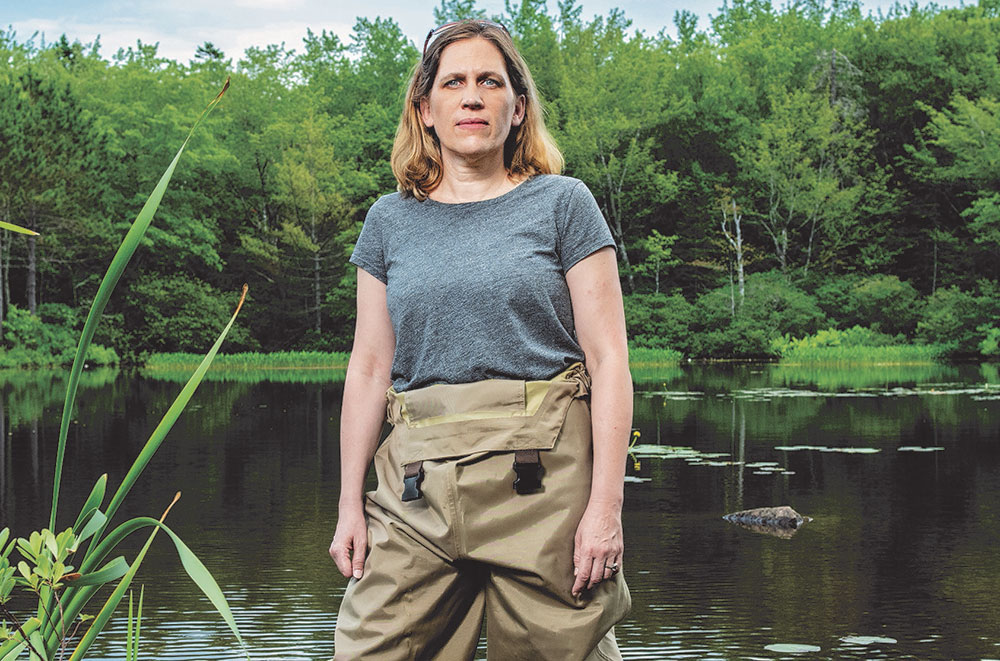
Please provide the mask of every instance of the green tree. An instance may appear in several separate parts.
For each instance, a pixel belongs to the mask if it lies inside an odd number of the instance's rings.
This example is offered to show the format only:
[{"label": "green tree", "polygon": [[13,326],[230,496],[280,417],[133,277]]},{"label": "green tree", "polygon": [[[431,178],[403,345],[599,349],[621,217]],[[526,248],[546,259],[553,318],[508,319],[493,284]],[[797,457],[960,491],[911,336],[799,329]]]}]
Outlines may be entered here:
[{"label": "green tree", "polygon": [[991,97],[983,97],[974,101],[958,94],[947,109],[939,110],[924,106],[930,118],[923,132],[927,146],[922,150],[911,148],[910,153],[925,165],[924,178],[932,182],[951,184],[963,195],[972,200],[960,214],[968,223],[967,228],[974,242],[990,251],[994,256],[1000,256],[1000,102]]},{"label": "green tree", "polygon": [[658,211],[677,194],[677,173],[668,171],[663,162],[655,156],[656,144],[649,129],[662,113],[665,83],[659,65],[662,55],[653,42],[638,35],[625,39],[628,22],[616,9],[605,19],[596,19],[586,26],[567,26],[563,40],[564,68],[561,96],[556,101],[557,137],[566,157],[567,172],[585,181],[595,195],[617,243],[629,291],[635,291],[633,268],[627,247],[634,241],[643,220]]},{"label": "green tree", "polygon": [[740,153],[739,160],[744,169],[744,187],[754,192],[754,217],[772,242],[774,255],[781,271],[787,274],[795,261],[806,275],[820,254],[826,239],[828,252],[842,250],[856,242],[865,197],[877,192],[880,181],[875,177],[865,178],[865,156],[869,147],[866,134],[860,127],[844,125],[845,119],[831,106],[827,97],[799,89],[776,94],[771,116],[761,122],[759,136]]},{"label": "green tree", "polygon": [[648,277],[652,276],[654,280],[654,293],[660,293],[660,277],[662,272],[669,267],[677,265],[681,262],[672,255],[672,247],[678,237],[675,235],[665,236],[657,230],[653,229],[650,234],[636,242],[636,248],[645,253],[645,257],[635,265],[634,270],[636,274]]}]

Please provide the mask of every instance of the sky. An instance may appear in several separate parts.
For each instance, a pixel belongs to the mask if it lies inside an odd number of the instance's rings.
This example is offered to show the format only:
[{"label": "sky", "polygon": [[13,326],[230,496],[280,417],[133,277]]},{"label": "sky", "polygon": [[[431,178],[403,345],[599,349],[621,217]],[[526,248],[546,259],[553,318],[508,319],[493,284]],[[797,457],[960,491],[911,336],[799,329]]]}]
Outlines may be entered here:
[{"label": "sky", "polygon": [[[360,3],[336,0],[0,0],[0,27],[15,29],[17,41],[24,41],[37,31],[49,42],[65,33],[71,41],[92,42],[100,35],[101,54],[108,59],[121,47],[134,46],[137,40],[147,43],[159,43],[158,55],[186,63],[191,59],[198,45],[209,41],[236,61],[249,46],[263,46],[284,42],[288,48],[299,50],[307,29],[332,31],[347,40],[357,16],[393,18],[409,38],[419,47],[433,23],[433,8],[439,1],[366,0]],[[699,16],[699,28],[708,27],[708,16],[716,14],[723,0],[661,0],[652,2],[635,0],[578,0],[585,18],[607,14],[612,7],[620,7],[633,22],[632,27],[653,36],[664,26],[673,35],[672,18],[676,10],[689,9]],[[504,0],[479,0],[478,5],[490,15],[502,13]],[[865,11],[887,10],[892,0],[862,0]],[[940,0],[940,6],[958,6],[962,0]],[[557,0],[549,0],[550,12],[557,13]]]}]

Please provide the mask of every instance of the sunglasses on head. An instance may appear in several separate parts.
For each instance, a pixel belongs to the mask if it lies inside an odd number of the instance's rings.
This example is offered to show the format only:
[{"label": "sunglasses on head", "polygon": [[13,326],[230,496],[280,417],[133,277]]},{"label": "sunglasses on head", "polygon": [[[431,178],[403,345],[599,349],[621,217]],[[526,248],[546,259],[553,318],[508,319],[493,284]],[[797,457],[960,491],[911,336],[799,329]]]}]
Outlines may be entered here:
[{"label": "sunglasses on head", "polygon": [[429,45],[435,37],[439,35],[448,28],[459,24],[468,23],[497,27],[501,29],[510,36],[509,30],[501,23],[485,19],[463,19],[465,20],[454,21],[443,24],[430,30],[427,35],[423,48],[422,60],[426,57],[427,49]]}]

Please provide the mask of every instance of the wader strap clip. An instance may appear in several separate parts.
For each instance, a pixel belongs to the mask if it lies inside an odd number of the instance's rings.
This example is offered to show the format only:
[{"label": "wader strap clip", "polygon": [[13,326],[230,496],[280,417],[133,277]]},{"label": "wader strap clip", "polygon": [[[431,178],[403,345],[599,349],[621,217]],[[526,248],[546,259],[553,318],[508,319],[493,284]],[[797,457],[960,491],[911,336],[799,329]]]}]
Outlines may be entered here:
[{"label": "wader strap clip", "polygon": [[540,455],[538,450],[516,450],[513,467],[516,474],[516,478],[513,483],[514,488],[517,493],[522,495],[532,493],[541,489],[541,481],[544,469],[540,461]]},{"label": "wader strap clip", "polygon": [[422,460],[404,465],[404,486],[401,499],[404,503],[422,498],[422,493],[420,487],[424,474],[422,466]]}]

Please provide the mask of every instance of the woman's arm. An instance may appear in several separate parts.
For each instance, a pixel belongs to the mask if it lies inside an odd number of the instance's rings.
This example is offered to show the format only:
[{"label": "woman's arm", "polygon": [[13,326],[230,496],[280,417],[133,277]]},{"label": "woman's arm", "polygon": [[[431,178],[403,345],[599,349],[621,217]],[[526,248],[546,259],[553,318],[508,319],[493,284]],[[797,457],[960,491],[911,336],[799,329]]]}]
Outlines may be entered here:
[{"label": "woman's arm", "polygon": [[577,336],[585,355],[585,363],[592,380],[591,403],[594,459],[590,500],[577,530],[574,547],[575,581],[571,590],[575,596],[613,574],[604,568],[614,563],[621,565],[623,553],[621,513],[626,458],[632,420],[633,389],[628,364],[628,353],[622,296],[614,248],[607,247],[599,250],[580,261],[567,272],[566,277],[570,292]]},{"label": "woman's arm", "polygon": [[386,285],[363,270],[358,268],[357,287],[357,315],[354,342],[345,380],[340,431],[341,465],[341,487],[337,528],[329,551],[344,577],[361,578],[367,547],[367,528],[364,513],[364,481],[378,442],[386,409],[385,394],[391,383],[390,377],[395,338],[386,303]]}]

